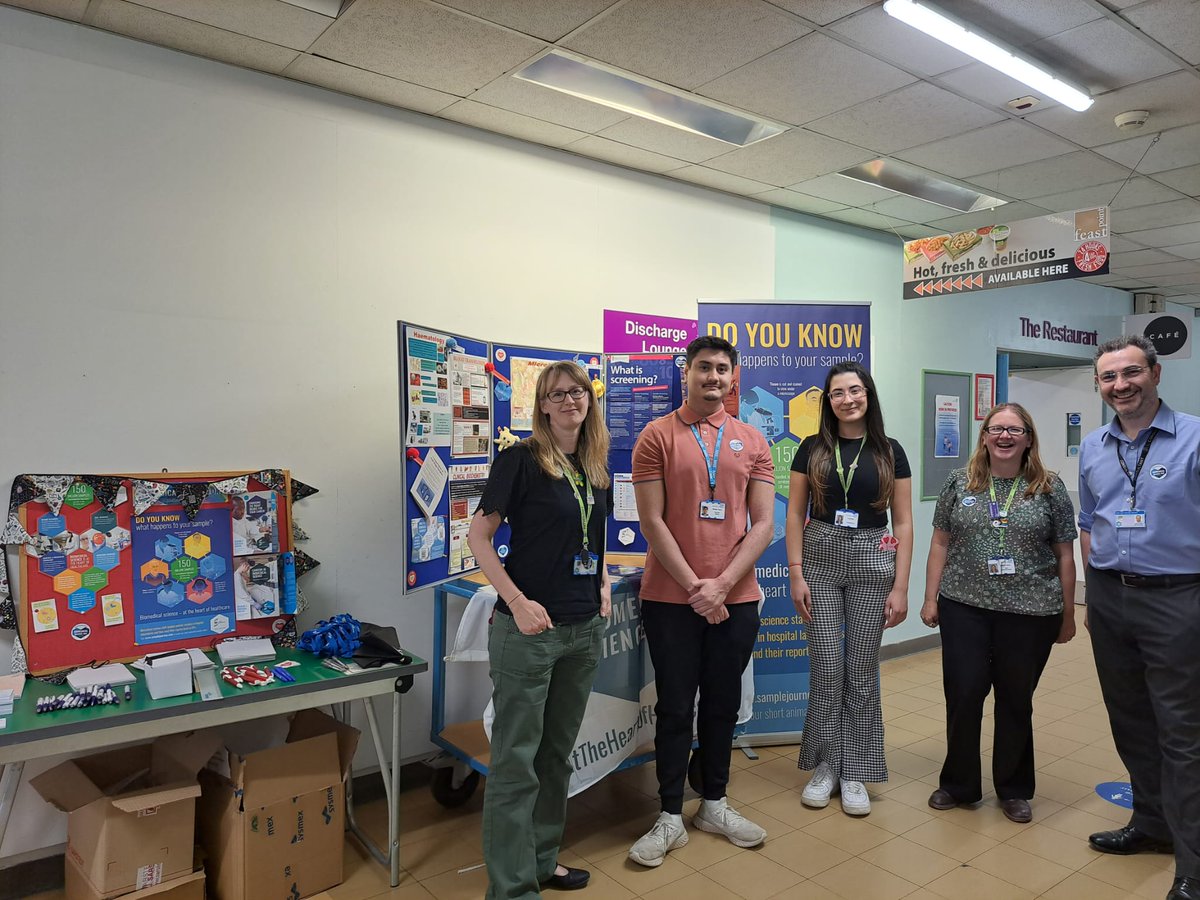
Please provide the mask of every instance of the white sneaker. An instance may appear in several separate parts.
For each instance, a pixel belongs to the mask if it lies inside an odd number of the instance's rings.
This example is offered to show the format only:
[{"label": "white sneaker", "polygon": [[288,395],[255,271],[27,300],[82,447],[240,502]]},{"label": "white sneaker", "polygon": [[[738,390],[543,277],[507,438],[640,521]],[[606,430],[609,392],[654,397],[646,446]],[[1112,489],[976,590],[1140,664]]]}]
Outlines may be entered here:
[{"label": "white sneaker", "polygon": [[824,808],[828,805],[832,793],[836,785],[836,781],[827,763],[822,762],[817,767],[802,794],[802,804],[808,807],[818,809]]},{"label": "white sneaker", "polygon": [[849,815],[858,816],[864,816],[870,814],[871,808],[869,796],[863,783],[856,781],[842,781],[841,786],[841,800],[843,811]]},{"label": "white sneaker", "polygon": [[683,825],[681,816],[662,812],[653,827],[631,847],[628,855],[631,860],[641,865],[649,867],[658,867],[663,863],[666,853],[671,850],[686,845],[688,841],[688,835]]},{"label": "white sneaker", "polygon": [[750,821],[727,805],[726,798],[717,801],[703,800],[691,823],[700,830],[725,836],[735,846],[746,848],[758,846],[766,839],[767,833],[758,825]]}]

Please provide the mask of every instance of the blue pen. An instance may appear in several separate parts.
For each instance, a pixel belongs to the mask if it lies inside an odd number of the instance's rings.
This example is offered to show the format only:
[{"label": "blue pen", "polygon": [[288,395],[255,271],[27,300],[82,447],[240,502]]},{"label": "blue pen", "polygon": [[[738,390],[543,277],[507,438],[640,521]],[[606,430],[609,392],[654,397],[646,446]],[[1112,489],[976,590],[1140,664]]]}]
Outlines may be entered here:
[{"label": "blue pen", "polygon": [[286,669],[278,667],[273,667],[272,672],[281,682],[295,682],[295,679]]}]

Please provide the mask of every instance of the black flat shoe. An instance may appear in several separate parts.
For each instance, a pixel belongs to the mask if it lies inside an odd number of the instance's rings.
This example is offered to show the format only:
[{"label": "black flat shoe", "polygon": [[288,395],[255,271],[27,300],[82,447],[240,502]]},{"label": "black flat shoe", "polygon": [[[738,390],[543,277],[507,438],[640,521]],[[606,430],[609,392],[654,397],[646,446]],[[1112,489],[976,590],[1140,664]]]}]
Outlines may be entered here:
[{"label": "black flat shoe", "polygon": [[938,810],[947,810],[955,808],[958,804],[954,797],[946,790],[938,788],[929,796],[928,805],[932,808]]},{"label": "black flat shoe", "polygon": [[1172,888],[1167,895],[1166,900],[1200,900],[1200,878],[1190,877],[1177,877],[1174,882]]},{"label": "black flat shoe", "polygon": [[563,867],[568,870],[562,875],[554,874],[545,880],[541,882],[542,887],[560,890],[576,890],[586,887],[590,878],[589,870],[567,867]]},{"label": "black flat shoe", "polygon": [[1029,823],[1032,818],[1032,813],[1030,805],[1028,801],[1024,799],[1009,799],[1001,802],[1001,806],[1003,813],[1009,820],[1019,824]]},{"label": "black flat shoe", "polygon": [[[1089,846],[1101,852],[1122,855],[1130,855],[1144,852],[1173,853],[1173,843],[1152,836],[1131,825],[1128,825],[1119,829],[1094,833],[1088,838]],[[1197,879],[1190,879],[1195,883]]]}]

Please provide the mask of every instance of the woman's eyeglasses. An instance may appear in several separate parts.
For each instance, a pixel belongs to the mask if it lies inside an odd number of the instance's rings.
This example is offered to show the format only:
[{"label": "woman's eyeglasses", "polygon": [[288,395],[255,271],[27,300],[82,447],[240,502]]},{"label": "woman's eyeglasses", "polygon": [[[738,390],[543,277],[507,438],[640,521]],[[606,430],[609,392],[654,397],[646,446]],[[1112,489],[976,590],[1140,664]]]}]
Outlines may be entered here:
[{"label": "woman's eyeglasses", "polygon": [[989,425],[984,430],[989,434],[995,436],[999,436],[1006,433],[1015,437],[1023,436],[1031,431],[1030,429],[1020,426]]},{"label": "woman's eyeglasses", "polygon": [[832,402],[840,402],[847,398],[858,399],[865,395],[866,391],[862,386],[855,385],[847,389],[837,389],[830,391],[828,396]]},{"label": "woman's eyeglasses", "polygon": [[1106,371],[1098,375],[1098,381],[1108,384],[1115,383],[1119,376],[1128,381],[1132,380],[1139,376],[1142,372],[1146,371],[1148,367],[1144,366],[1129,366],[1117,371]]},{"label": "woman's eyeglasses", "polygon": [[557,390],[548,392],[546,398],[549,402],[557,404],[564,402],[567,397],[577,401],[583,398],[587,392],[583,387],[576,386],[568,390]]}]

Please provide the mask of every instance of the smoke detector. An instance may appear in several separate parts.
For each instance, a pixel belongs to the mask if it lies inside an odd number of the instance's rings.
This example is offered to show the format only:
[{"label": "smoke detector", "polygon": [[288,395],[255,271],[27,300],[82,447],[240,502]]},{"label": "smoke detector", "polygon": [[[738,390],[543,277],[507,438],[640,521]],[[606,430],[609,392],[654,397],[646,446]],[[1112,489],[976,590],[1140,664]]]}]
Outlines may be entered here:
[{"label": "smoke detector", "polygon": [[1114,123],[1122,132],[1131,132],[1139,130],[1145,125],[1150,115],[1149,110],[1132,110],[1118,114],[1114,119]]}]

